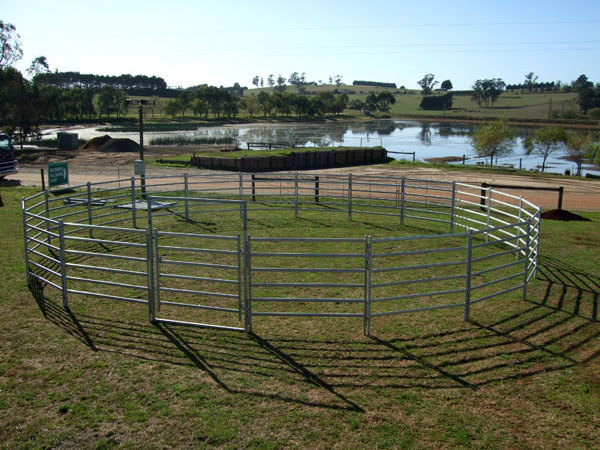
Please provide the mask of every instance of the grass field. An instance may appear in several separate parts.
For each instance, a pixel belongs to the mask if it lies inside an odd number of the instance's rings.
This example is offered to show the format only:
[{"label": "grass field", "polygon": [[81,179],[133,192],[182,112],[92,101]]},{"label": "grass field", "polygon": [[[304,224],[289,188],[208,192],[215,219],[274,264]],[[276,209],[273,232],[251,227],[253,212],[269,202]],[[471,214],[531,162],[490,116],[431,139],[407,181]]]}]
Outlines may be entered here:
[{"label": "grass field", "polygon": [[[2,188],[2,226],[0,271],[3,279],[0,301],[6,318],[0,352],[0,442],[7,448],[215,447],[228,448],[420,448],[443,447],[474,448],[583,448],[596,446],[600,435],[600,325],[598,321],[600,213],[582,213],[593,222],[543,222],[538,280],[529,285],[527,301],[511,295],[472,306],[471,322],[463,322],[461,310],[444,310],[400,316],[373,324],[373,337],[364,337],[359,319],[296,320],[256,319],[254,335],[150,324],[145,306],[74,297],[68,310],[63,309],[59,294],[50,289],[32,294],[25,284],[20,199],[35,192],[30,188]],[[355,223],[304,214],[300,221],[278,219],[276,226],[262,215],[249,222],[252,234],[352,236],[421,233],[419,226],[402,226],[373,218]],[[198,232],[214,232],[221,228],[218,217],[198,223]],[[179,231],[186,231],[186,223],[174,222]]]}]

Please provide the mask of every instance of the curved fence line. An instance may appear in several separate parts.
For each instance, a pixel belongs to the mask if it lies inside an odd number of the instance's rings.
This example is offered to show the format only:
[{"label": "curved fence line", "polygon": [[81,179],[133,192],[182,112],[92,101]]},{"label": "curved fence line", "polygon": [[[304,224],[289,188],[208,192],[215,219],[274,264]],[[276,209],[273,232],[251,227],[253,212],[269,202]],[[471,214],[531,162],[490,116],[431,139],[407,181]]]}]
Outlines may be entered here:
[{"label": "curved fence line", "polygon": [[[223,174],[170,176],[135,178],[75,186],[67,192],[44,191],[23,200],[23,222],[27,283],[39,283],[59,289],[65,307],[71,295],[77,295],[146,304],[150,320],[237,330],[252,331],[252,318],[264,316],[361,317],[365,334],[370,332],[371,318],[461,306],[467,321],[473,304],[520,290],[525,298],[528,282],[536,275],[540,224],[540,208],[520,197],[494,189],[461,183],[400,177],[284,173],[272,174]],[[253,237],[248,234],[248,215],[283,210],[293,211],[296,218],[304,211],[318,211],[324,214],[341,214],[351,221],[357,215],[388,216],[402,224],[409,220],[431,223],[435,233],[415,236],[347,238]],[[236,235],[191,233],[157,229],[152,222],[163,216],[177,216],[187,222],[205,214],[226,216],[240,227]],[[222,325],[220,316],[201,322],[188,321],[186,313],[172,313],[172,309],[187,311],[196,310],[226,316],[229,325]]]}]

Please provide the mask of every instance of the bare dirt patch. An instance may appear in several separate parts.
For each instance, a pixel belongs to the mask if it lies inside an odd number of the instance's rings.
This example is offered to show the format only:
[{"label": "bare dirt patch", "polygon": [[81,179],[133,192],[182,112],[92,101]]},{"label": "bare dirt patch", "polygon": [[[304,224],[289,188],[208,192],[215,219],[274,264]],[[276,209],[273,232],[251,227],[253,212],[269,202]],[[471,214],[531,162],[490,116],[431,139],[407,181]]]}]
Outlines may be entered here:
[{"label": "bare dirt patch", "polygon": [[[425,167],[403,167],[399,165],[382,164],[317,170],[311,172],[318,173],[393,176],[405,176],[411,178],[454,181],[471,184],[483,183],[538,187],[564,187],[563,208],[574,211],[600,211],[600,180],[578,179],[559,176],[545,177],[499,174],[474,171],[447,170]],[[41,186],[40,169],[45,168],[49,162],[68,161],[70,184],[74,185],[130,178],[133,174],[133,160],[140,158],[136,151],[120,152],[106,152],[90,149],[81,149],[72,151],[45,150],[28,151],[21,160],[19,173],[6,177],[10,180],[19,180],[23,186]],[[220,146],[147,146],[145,150],[145,158],[155,159],[209,150],[219,153]],[[536,191],[503,188],[502,190],[517,196],[521,195],[526,199],[547,209],[557,208],[558,194],[554,192]],[[148,174],[154,176],[182,174],[186,172],[193,173],[216,173],[216,171],[186,167],[157,167],[151,166],[146,169]]]}]

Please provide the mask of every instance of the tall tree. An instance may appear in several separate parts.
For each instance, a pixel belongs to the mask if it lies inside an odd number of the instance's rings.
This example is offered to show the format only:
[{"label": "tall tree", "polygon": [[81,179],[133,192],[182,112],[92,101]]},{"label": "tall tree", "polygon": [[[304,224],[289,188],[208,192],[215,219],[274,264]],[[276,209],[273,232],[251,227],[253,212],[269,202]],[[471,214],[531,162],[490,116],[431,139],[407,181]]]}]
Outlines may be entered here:
[{"label": "tall tree", "polygon": [[524,83],[529,93],[531,93],[536,85],[537,80],[539,76],[535,76],[534,72],[529,72],[529,73],[525,75],[525,81]]},{"label": "tall tree", "polygon": [[285,91],[286,87],[285,85],[286,81],[286,79],[280,75],[279,75],[277,79],[277,85],[275,89],[279,92],[281,92]]},{"label": "tall tree", "polygon": [[274,75],[272,74],[270,74],[267,79],[267,83],[269,87],[273,87],[275,84]]},{"label": "tall tree", "polygon": [[394,96],[389,92],[380,92],[376,98],[377,109],[383,112],[389,112],[391,105],[396,103]]},{"label": "tall tree", "polygon": [[505,119],[501,119],[481,126],[476,129],[471,138],[471,142],[477,154],[483,157],[490,157],[490,165],[493,165],[494,158],[511,153],[514,148],[516,137],[514,131],[510,128]]},{"label": "tall tree", "polygon": [[270,111],[272,107],[271,97],[267,92],[263,91],[262,91],[258,94],[257,98],[257,102],[263,110],[264,114],[265,118]]},{"label": "tall tree", "polygon": [[595,143],[592,134],[588,132],[587,133],[573,132],[567,132],[565,143],[568,155],[567,157],[569,161],[574,162],[577,166],[576,176],[581,176],[583,164],[586,158],[590,156]]},{"label": "tall tree", "polygon": [[20,36],[16,31],[16,27],[12,24],[4,22],[0,20],[0,70],[11,66],[22,58],[23,53],[20,42]]},{"label": "tall tree", "polygon": [[433,92],[433,88],[439,83],[436,81],[434,81],[435,75],[434,75],[430,73],[425,75],[422,79],[417,82],[422,89],[422,95],[427,96],[431,95]]},{"label": "tall tree", "polygon": [[256,111],[258,104],[256,95],[249,95],[243,98],[243,104],[245,108],[250,116],[251,117],[253,117],[253,115]]},{"label": "tall tree", "polygon": [[252,84],[257,88],[259,87],[260,79],[260,78],[257,74],[252,80]]},{"label": "tall tree", "polygon": [[453,88],[453,86],[451,80],[447,79],[442,82],[440,87],[441,87],[442,90],[447,91],[452,90]]},{"label": "tall tree", "polygon": [[541,171],[544,172],[545,170],[547,158],[564,144],[567,138],[566,133],[562,126],[557,125],[550,126],[539,128],[534,131],[533,137],[529,137],[525,140],[524,145],[527,154],[536,154],[542,157],[542,164]]},{"label": "tall tree", "polygon": [[45,56],[39,56],[32,61],[26,72],[34,79],[37,75],[50,72],[49,65]]}]

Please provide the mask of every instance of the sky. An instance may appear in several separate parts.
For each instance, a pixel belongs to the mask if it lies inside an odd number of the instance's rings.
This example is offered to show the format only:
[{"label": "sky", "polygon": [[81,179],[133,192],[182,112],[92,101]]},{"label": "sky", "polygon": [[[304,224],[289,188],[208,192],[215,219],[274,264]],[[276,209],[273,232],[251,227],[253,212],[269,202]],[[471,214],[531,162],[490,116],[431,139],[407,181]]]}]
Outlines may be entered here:
[{"label": "sky", "polygon": [[507,84],[522,83],[527,73],[534,72],[540,81],[570,82],[585,73],[592,82],[600,82],[600,0],[559,1],[545,0],[489,2],[484,0],[406,1],[353,0],[337,1],[198,0],[142,1],[0,0],[0,20],[15,25],[21,41],[23,57],[17,68],[24,72],[34,58],[45,55],[51,70],[110,75],[137,74],[161,76],[171,87],[187,87],[202,84],[230,86],[236,82],[252,88],[252,78],[257,75],[266,79],[271,74],[288,78],[292,72],[306,73],[306,80],[327,83],[330,76],[341,75],[345,85],[357,80],[392,82],[410,88],[418,88],[417,81],[430,72],[440,82],[449,78],[456,89],[469,89],[477,78],[502,78]]}]

